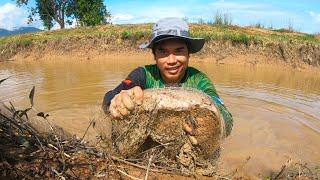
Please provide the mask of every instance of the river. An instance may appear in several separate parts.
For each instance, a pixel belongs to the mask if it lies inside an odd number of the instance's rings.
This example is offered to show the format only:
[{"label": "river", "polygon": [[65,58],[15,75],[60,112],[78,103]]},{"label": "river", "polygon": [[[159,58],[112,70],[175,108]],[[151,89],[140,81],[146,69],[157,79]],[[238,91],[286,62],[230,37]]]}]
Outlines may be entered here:
[{"label": "river", "polygon": [[[279,68],[216,64],[206,60],[196,59],[191,59],[190,65],[202,70],[212,79],[218,92],[234,117],[234,127],[231,135],[222,143],[221,166],[229,170],[241,167],[242,171],[249,174],[255,174],[270,175],[271,171],[280,170],[282,165],[290,159],[299,162],[315,165],[320,163],[320,73],[302,72],[287,68],[283,69]],[[68,131],[81,136],[87,127],[93,115],[100,106],[105,92],[117,86],[120,81],[124,79],[129,72],[139,65],[154,63],[151,58],[123,58],[115,57],[102,60],[88,60],[30,61],[12,61],[0,63],[0,79],[11,77],[0,85],[0,100],[7,102],[11,101],[16,106],[20,108],[27,107],[29,103],[28,95],[34,84],[36,88],[34,101],[36,110],[48,112],[54,121]],[[250,160],[245,162],[249,156]]]}]

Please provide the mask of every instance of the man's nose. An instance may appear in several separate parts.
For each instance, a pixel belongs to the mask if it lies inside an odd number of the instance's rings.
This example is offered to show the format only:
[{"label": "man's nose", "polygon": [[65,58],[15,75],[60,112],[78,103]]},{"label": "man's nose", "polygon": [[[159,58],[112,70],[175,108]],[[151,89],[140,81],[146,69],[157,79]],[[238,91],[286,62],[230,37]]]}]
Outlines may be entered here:
[{"label": "man's nose", "polygon": [[172,64],[177,62],[176,56],[172,53],[170,53],[168,57],[168,64]]}]

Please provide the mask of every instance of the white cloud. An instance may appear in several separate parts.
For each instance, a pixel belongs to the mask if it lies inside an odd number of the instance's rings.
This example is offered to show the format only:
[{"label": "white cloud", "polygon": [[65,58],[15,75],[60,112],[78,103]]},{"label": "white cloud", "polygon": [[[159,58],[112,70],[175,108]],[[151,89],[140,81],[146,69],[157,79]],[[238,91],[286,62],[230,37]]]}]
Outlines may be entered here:
[{"label": "white cloud", "polygon": [[149,8],[145,11],[144,10],[144,15],[147,15],[149,17],[155,17],[149,19],[156,19],[156,20],[161,18],[170,17],[181,17],[181,18],[185,17],[185,12],[182,6],[180,9],[179,7],[158,7],[154,6]]},{"label": "white cloud", "polygon": [[320,13],[312,12],[314,11],[309,11],[309,15],[313,18],[315,22],[320,23]]},{"label": "white cloud", "polygon": [[[77,20],[75,19],[71,19],[71,24],[66,23],[65,25],[65,28],[69,29],[67,28],[73,28],[77,27]],[[58,24],[57,22],[56,24]],[[65,18],[65,20],[66,20],[66,19]],[[60,26],[59,27],[60,29]]]},{"label": "white cloud", "polygon": [[113,14],[112,19],[115,21],[125,21],[134,19],[134,16],[130,14],[123,14],[119,13],[114,15]]},{"label": "white cloud", "polygon": [[210,8],[212,12],[219,11],[217,12],[226,13],[236,17],[240,16],[241,17],[246,17],[254,20],[255,19],[266,19],[284,17],[290,17],[293,15],[288,12],[279,10],[271,5],[272,4],[258,3],[245,3],[227,2],[223,1],[225,0],[221,0],[210,4],[207,8]]},{"label": "white cloud", "polygon": [[261,10],[265,10],[266,8],[270,8],[270,5],[266,4],[255,4],[249,3],[251,4],[242,3],[226,2],[223,0],[222,0],[210,4],[210,8],[212,8],[224,10],[256,10],[260,9]]},{"label": "white cloud", "polygon": [[181,17],[181,18],[185,17],[184,9],[183,8],[173,7],[166,7],[150,6],[152,7],[148,7],[138,10],[140,11],[136,11],[129,13],[117,13],[116,11],[112,18],[113,23],[119,24],[130,23],[147,23],[154,22],[161,18],[168,17]]},{"label": "white cloud", "polygon": [[27,10],[17,7],[15,4],[11,3],[7,3],[1,6],[0,7],[0,28],[3,28],[11,30],[17,27],[26,26],[27,26],[27,21],[28,21],[27,17],[28,15]]},{"label": "white cloud", "polygon": [[60,25],[59,24],[54,22],[52,27],[51,30],[55,30],[60,29]]}]

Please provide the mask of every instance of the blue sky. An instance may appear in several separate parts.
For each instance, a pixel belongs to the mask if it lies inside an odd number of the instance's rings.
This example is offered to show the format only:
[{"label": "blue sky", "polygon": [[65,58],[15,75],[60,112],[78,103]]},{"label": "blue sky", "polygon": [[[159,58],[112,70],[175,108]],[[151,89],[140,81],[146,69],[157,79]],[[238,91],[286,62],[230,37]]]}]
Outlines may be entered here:
[{"label": "blue sky", "polygon": [[[134,0],[108,0],[104,2],[113,17],[112,21],[117,24],[130,23],[135,23],[154,22],[158,19],[164,17],[186,17],[191,22],[196,22],[200,19],[207,21],[211,21],[217,12],[228,14],[231,17],[233,24],[244,26],[260,23],[266,27],[281,28],[286,28],[291,26],[298,31],[310,33],[320,33],[320,0],[261,0],[175,0],[154,0],[150,1]],[[21,8],[15,7],[14,0],[1,0],[0,5],[0,28],[12,29],[13,27],[27,26],[26,20],[28,14],[26,6]],[[43,28],[40,21],[28,25]]]}]

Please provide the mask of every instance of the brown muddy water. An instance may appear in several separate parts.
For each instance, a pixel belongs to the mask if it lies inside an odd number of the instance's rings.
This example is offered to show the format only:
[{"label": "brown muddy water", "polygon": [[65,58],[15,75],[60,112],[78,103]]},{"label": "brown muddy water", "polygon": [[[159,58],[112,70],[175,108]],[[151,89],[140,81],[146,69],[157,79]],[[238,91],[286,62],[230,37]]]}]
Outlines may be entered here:
[{"label": "brown muddy water", "polygon": [[[231,135],[223,142],[220,167],[227,172],[237,168],[244,173],[262,177],[269,175],[273,171],[279,171],[283,165],[290,159],[301,163],[305,162],[312,166],[320,164],[320,78],[319,73],[298,72],[292,69],[285,69],[266,67],[256,67],[232,65],[218,65],[209,61],[205,61],[198,59],[191,59],[191,65],[205,72],[214,82],[218,92],[233,115],[234,119],[234,127]],[[113,57],[102,60],[83,60],[73,61],[69,60],[49,61],[16,61],[0,63],[0,79],[11,77],[0,85],[0,100],[7,102],[11,101],[15,105],[20,108],[27,107],[29,102],[28,95],[33,85],[36,85],[35,106],[37,110],[47,112],[56,123],[72,133],[82,136],[94,114],[100,107],[105,92],[115,87],[134,68],[141,65],[153,63],[153,59],[145,60],[141,58],[136,58],[129,61],[122,58]],[[251,158],[246,164],[247,157]],[[95,133],[90,130],[91,136]]]}]

